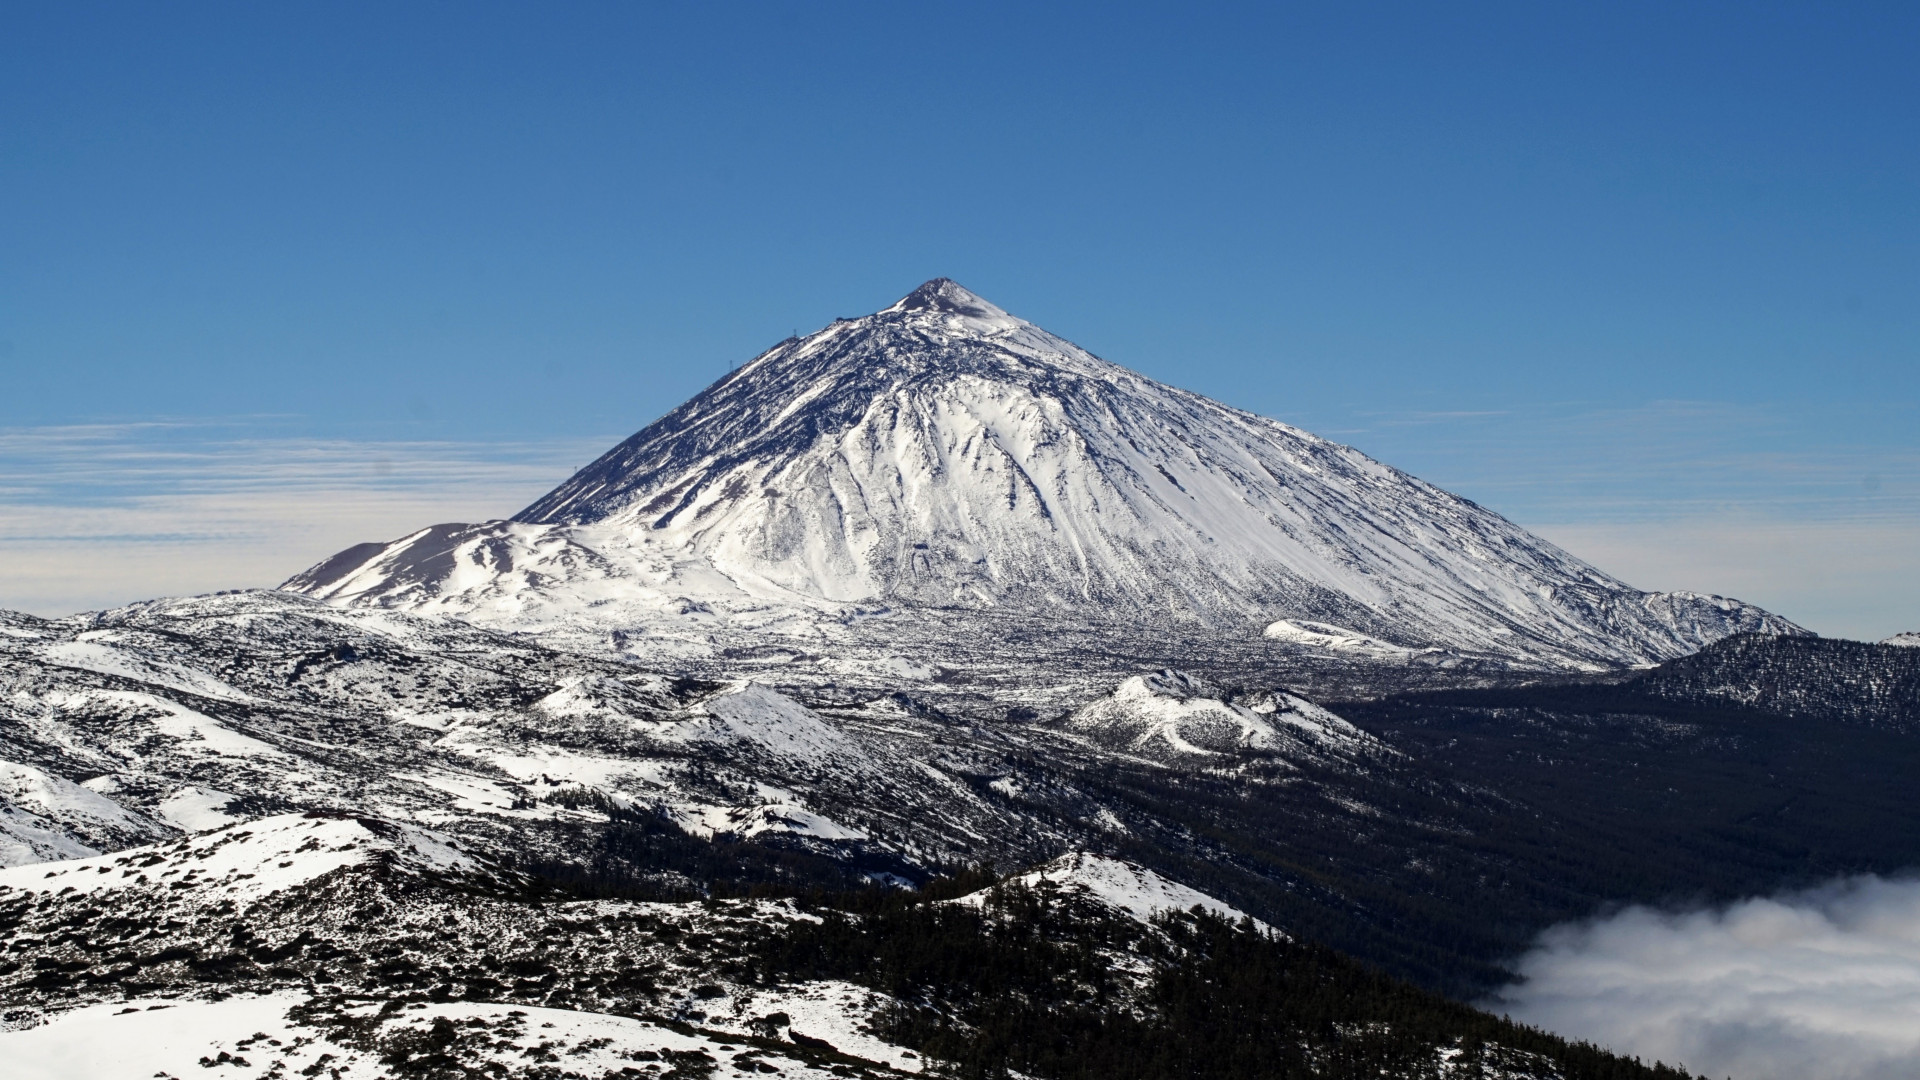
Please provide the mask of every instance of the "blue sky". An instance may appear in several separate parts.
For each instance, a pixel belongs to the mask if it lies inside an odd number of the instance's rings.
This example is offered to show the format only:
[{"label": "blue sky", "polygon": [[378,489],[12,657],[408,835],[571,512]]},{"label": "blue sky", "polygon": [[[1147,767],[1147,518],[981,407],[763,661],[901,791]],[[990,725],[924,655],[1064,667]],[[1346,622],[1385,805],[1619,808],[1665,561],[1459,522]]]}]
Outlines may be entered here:
[{"label": "blue sky", "polygon": [[1829,633],[1879,637],[1920,623],[1920,9],[1908,5],[1618,4],[1065,5],[527,4],[136,5],[74,3],[0,7],[0,549],[0,605],[60,611],[171,591],[268,583],[351,541],[399,534],[426,519],[509,514],[590,456],[786,334],[880,307],[939,274],[1136,370],[1335,437],[1501,510],[1637,584],[1734,593]]}]

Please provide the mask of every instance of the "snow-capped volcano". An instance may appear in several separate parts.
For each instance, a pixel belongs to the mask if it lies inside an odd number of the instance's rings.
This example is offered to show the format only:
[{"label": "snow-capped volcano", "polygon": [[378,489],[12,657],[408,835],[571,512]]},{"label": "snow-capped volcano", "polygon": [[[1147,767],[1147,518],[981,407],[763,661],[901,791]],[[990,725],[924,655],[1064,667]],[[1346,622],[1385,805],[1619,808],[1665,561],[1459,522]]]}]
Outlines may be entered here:
[{"label": "snow-capped volcano", "polygon": [[389,544],[353,548],[295,577],[284,587],[337,603],[396,607],[523,629],[714,633],[843,622],[874,607],[1045,611],[1080,625],[1183,625],[1246,638],[1287,619],[1394,650],[1442,649],[1547,664],[1637,663],[1680,655],[1734,631],[1801,632],[1790,623],[1736,600],[1635,590],[1483,508],[1326,439],[1142,377],[1005,312],[949,280],[935,279],[883,311],[780,343],[616,447],[509,521],[431,527]]}]

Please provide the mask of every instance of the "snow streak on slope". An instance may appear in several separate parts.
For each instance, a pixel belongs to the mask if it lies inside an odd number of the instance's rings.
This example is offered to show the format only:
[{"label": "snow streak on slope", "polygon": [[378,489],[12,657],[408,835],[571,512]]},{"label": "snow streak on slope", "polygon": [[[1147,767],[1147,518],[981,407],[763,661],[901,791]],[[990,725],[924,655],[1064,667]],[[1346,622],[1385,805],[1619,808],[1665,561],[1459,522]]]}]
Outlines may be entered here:
[{"label": "snow streak on slope", "polygon": [[934,280],[887,310],[780,344],[626,441],[509,522],[434,526],[384,547],[356,547],[292,579],[286,587],[332,601],[443,613],[516,628],[646,628],[696,636],[730,624],[762,629],[828,622],[864,605],[1019,607],[1112,624],[1190,623],[1245,635],[1282,619],[1322,622],[1393,648],[1437,647],[1530,662],[1583,665],[1640,662],[1682,654],[1737,629],[1798,630],[1737,600],[1636,591],[1481,507],[1309,433],[1140,377],[1004,312],[948,280]]},{"label": "snow streak on slope", "polygon": [[1309,621],[1278,620],[1267,626],[1263,632],[1264,637],[1271,640],[1290,643],[1336,654],[1350,654],[1383,658],[1405,658],[1413,655],[1415,651],[1336,626]]}]

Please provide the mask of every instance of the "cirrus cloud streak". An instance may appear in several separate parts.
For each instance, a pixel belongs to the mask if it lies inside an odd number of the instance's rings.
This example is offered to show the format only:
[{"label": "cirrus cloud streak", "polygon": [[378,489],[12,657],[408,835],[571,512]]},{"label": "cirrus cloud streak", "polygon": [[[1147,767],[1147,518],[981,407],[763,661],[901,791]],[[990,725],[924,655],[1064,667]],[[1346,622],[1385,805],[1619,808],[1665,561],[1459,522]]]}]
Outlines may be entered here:
[{"label": "cirrus cloud streak", "polygon": [[0,431],[0,607],[56,616],[156,597],[271,585],[352,543],[393,538],[437,522],[485,520],[510,515],[546,491],[613,440],[602,438],[529,442],[316,439],[284,435],[271,423],[226,421],[97,425]]}]

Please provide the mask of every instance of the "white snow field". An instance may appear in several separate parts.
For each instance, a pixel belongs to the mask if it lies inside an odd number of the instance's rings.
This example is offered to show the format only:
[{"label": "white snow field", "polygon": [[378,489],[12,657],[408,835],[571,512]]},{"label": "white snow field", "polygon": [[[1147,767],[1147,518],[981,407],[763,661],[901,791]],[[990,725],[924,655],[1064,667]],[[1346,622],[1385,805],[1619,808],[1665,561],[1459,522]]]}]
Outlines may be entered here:
[{"label": "white snow field", "polygon": [[[319,1026],[303,1020],[298,1010],[309,998],[295,992],[214,1000],[153,998],[81,1008],[24,1031],[0,1031],[0,1061],[9,1080],[126,1080],[207,1075],[253,1078],[321,1075],[342,1080],[380,1080],[394,1073],[377,1052],[334,1042]],[[666,1025],[628,1017],[526,1006],[464,1002],[416,1003],[394,1012],[371,1000],[359,1008],[375,1039],[431,1034],[436,1024],[470,1038],[458,1046],[460,1065],[483,1070],[495,1065],[505,1077],[552,1062],[551,1075],[604,1076],[686,1056],[734,1070],[811,1080],[830,1080],[835,1074],[768,1049],[733,1045],[720,1036],[684,1033]]]},{"label": "white snow field", "polygon": [[94,791],[31,765],[0,760],[0,868],[59,859],[82,858],[130,842],[166,834],[166,827]]}]

